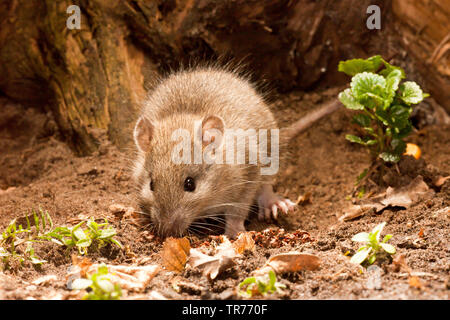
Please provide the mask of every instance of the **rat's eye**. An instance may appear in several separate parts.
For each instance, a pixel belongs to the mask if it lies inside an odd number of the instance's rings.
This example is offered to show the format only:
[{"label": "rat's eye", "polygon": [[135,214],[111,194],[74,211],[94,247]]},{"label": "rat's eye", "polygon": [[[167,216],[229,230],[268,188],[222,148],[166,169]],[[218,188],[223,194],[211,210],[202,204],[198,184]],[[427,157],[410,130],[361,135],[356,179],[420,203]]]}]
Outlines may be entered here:
[{"label": "rat's eye", "polygon": [[149,186],[151,191],[154,191],[154,185],[153,180],[150,180]]},{"label": "rat's eye", "polygon": [[184,190],[189,192],[193,192],[194,191],[196,186],[195,185],[195,180],[193,178],[189,177],[188,176],[184,182]]}]

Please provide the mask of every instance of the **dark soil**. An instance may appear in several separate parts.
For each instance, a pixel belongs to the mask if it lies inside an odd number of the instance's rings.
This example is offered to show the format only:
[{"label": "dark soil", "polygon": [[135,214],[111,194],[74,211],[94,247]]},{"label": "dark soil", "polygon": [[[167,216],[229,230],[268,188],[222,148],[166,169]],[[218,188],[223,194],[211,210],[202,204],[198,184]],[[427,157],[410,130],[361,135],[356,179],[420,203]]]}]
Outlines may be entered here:
[{"label": "dark soil", "polygon": [[[291,142],[276,181],[276,192],[295,201],[300,195],[311,194],[310,201],[300,205],[293,214],[281,217],[275,225],[258,222],[252,215],[246,228],[259,231],[269,227],[282,228],[289,232],[300,230],[307,232],[306,240],[275,248],[257,244],[255,253],[244,254],[238,265],[221,274],[213,281],[209,281],[196,269],[188,268],[180,275],[184,283],[177,292],[168,285],[174,278],[174,273],[161,270],[143,293],[125,293],[125,298],[152,298],[156,292],[169,299],[220,299],[239,298],[235,290],[238,284],[274,254],[296,250],[317,255],[321,261],[320,270],[283,274],[278,279],[288,287],[285,291],[267,297],[278,299],[449,299],[449,245],[450,179],[440,187],[433,186],[432,177],[424,181],[436,192],[431,199],[421,201],[408,209],[388,208],[377,214],[369,213],[353,221],[341,222],[337,219],[351,202],[347,200],[354,188],[356,177],[370,165],[370,155],[361,147],[345,140],[344,135],[354,130],[350,124],[352,112],[342,109],[317,124]],[[72,225],[87,217],[106,218],[118,231],[117,239],[125,246],[123,250],[110,245],[88,255],[92,261],[110,264],[133,264],[138,257],[151,257],[151,263],[161,264],[160,250],[163,243],[152,236],[145,228],[113,214],[109,208],[112,204],[136,207],[129,170],[133,155],[132,151],[120,152],[107,141],[103,132],[97,132],[100,143],[99,151],[89,157],[75,157],[65,143],[61,142],[54,123],[49,115],[14,105],[3,98],[0,108],[0,230],[4,230],[12,219],[23,217],[33,209],[41,208],[49,212],[55,226]],[[66,283],[72,255],[77,250],[69,251],[52,242],[35,244],[36,256],[49,261],[37,267],[26,261],[23,266],[11,264],[0,273],[0,299],[71,299]],[[390,259],[380,259],[381,281],[373,286],[374,279],[370,272],[348,261],[359,245],[350,240],[354,234],[369,230],[383,221],[388,222],[383,232],[393,234],[390,242],[398,249],[393,261],[403,256],[407,265],[419,279],[419,284],[410,282],[411,275]],[[422,161],[412,161],[414,169],[403,169],[411,175],[427,172],[435,176],[448,176],[450,172],[450,127],[427,126],[409,136],[408,141],[418,144],[422,150]],[[317,93],[294,93],[277,98],[272,105],[281,127],[293,122],[318,104],[335,97],[340,88],[333,88]],[[48,284],[36,285],[31,282],[45,275],[57,275],[55,279]]]}]

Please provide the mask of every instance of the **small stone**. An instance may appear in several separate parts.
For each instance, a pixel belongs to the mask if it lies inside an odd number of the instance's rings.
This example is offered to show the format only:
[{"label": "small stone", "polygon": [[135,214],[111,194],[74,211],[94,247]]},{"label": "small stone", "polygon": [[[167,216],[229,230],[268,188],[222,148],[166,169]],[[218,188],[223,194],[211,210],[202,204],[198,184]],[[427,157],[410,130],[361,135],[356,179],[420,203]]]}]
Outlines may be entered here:
[{"label": "small stone", "polygon": [[366,288],[371,290],[375,289],[376,290],[381,290],[382,288],[382,281],[381,276],[383,272],[383,270],[379,267],[375,265],[371,265],[367,269],[368,278],[366,284]]}]

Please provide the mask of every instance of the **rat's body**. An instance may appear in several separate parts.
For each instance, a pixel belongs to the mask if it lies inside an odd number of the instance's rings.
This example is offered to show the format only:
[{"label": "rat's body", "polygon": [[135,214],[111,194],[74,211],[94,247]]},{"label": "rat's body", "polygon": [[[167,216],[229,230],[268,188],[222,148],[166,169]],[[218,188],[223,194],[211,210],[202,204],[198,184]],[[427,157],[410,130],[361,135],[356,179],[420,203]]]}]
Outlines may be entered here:
[{"label": "rat's body", "polygon": [[[136,124],[134,134],[136,144],[138,148],[138,157],[135,164],[134,175],[138,188],[140,209],[144,212],[148,213],[158,233],[164,236],[180,236],[186,232],[190,226],[208,230],[208,225],[198,220],[209,217],[213,219],[221,212],[225,217],[225,235],[234,236],[239,232],[245,231],[244,222],[251,206],[256,199],[259,207],[259,217],[268,219],[272,217],[276,218],[278,208],[286,213],[295,207],[291,200],[279,198],[272,190],[272,175],[261,175],[260,164],[239,164],[173,163],[173,150],[179,142],[171,136],[179,128],[193,132],[192,145],[195,145],[195,123],[200,124],[198,133],[202,150],[212,143],[221,144],[220,140],[215,141],[214,132],[222,133],[228,129],[255,129],[257,133],[261,129],[277,129],[277,125],[272,113],[262,98],[248,81],[239,77],[235,73],[215,68],[201,68],[174,73],[161,82],[154,90],[145,103],[141,116]],[[287,134],[293,136],[300,131],[291,129]]]}]

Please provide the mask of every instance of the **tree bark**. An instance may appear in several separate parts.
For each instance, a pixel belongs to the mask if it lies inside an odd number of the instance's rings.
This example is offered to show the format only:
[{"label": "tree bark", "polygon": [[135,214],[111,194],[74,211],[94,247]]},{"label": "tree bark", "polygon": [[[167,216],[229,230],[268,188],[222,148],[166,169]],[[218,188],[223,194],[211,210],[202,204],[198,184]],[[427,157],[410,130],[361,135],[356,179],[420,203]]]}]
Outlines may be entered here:
[{"label": "tree bark", "polygon": [[[408,35],[417,33],[408,31],[410,19],[402,18],[405,6],[402,0],[393,0],[392,6],[397,16],[391,14],[391,1],[349,0],[332,1],[288,0],[157,0],[149,1],[127,0],[116,1],[104,0],[45,0],[41,1],[9,0],[0,4],[0,89],[2,93],[19,102],[48,109],[52,112],[63,136],[78,154],[88,154],[96,149],[97,143],[93,128],[107,129],[109,138],[119,146],[126,146],[130,140],[133,121],[147,90],[152,86],[157,75],[190,63],[231,58],[245,63],[255,79],[266,79],[278,90],[308,89],[323,86],[342,84],[349,80],[336,71],[339,60],[378,54],[388,57],[395,54],[398,36],[391,29],[395,24]],[[429,53],[442,39],[443,27],[436,23],[424,33],[433,35],[427,43],[416,42],[417,52]],[[373,3],[382,8],[382,30],[369,30],[366,26],[366,9]],[[431,94],[448,100],[448,93],[437,85],[448,83],[447,69],[437,70],[431,83]],[[82,13],[80,30],[70,30],[66,27],[67,7],[73,4],[80,6]],[[431,20],[438,13],[413,1],[404,1],[422,12]],[[448,55],[442,48],[429,63],[437,69]],[[432,0],[437,6],[446,0]]]}]

